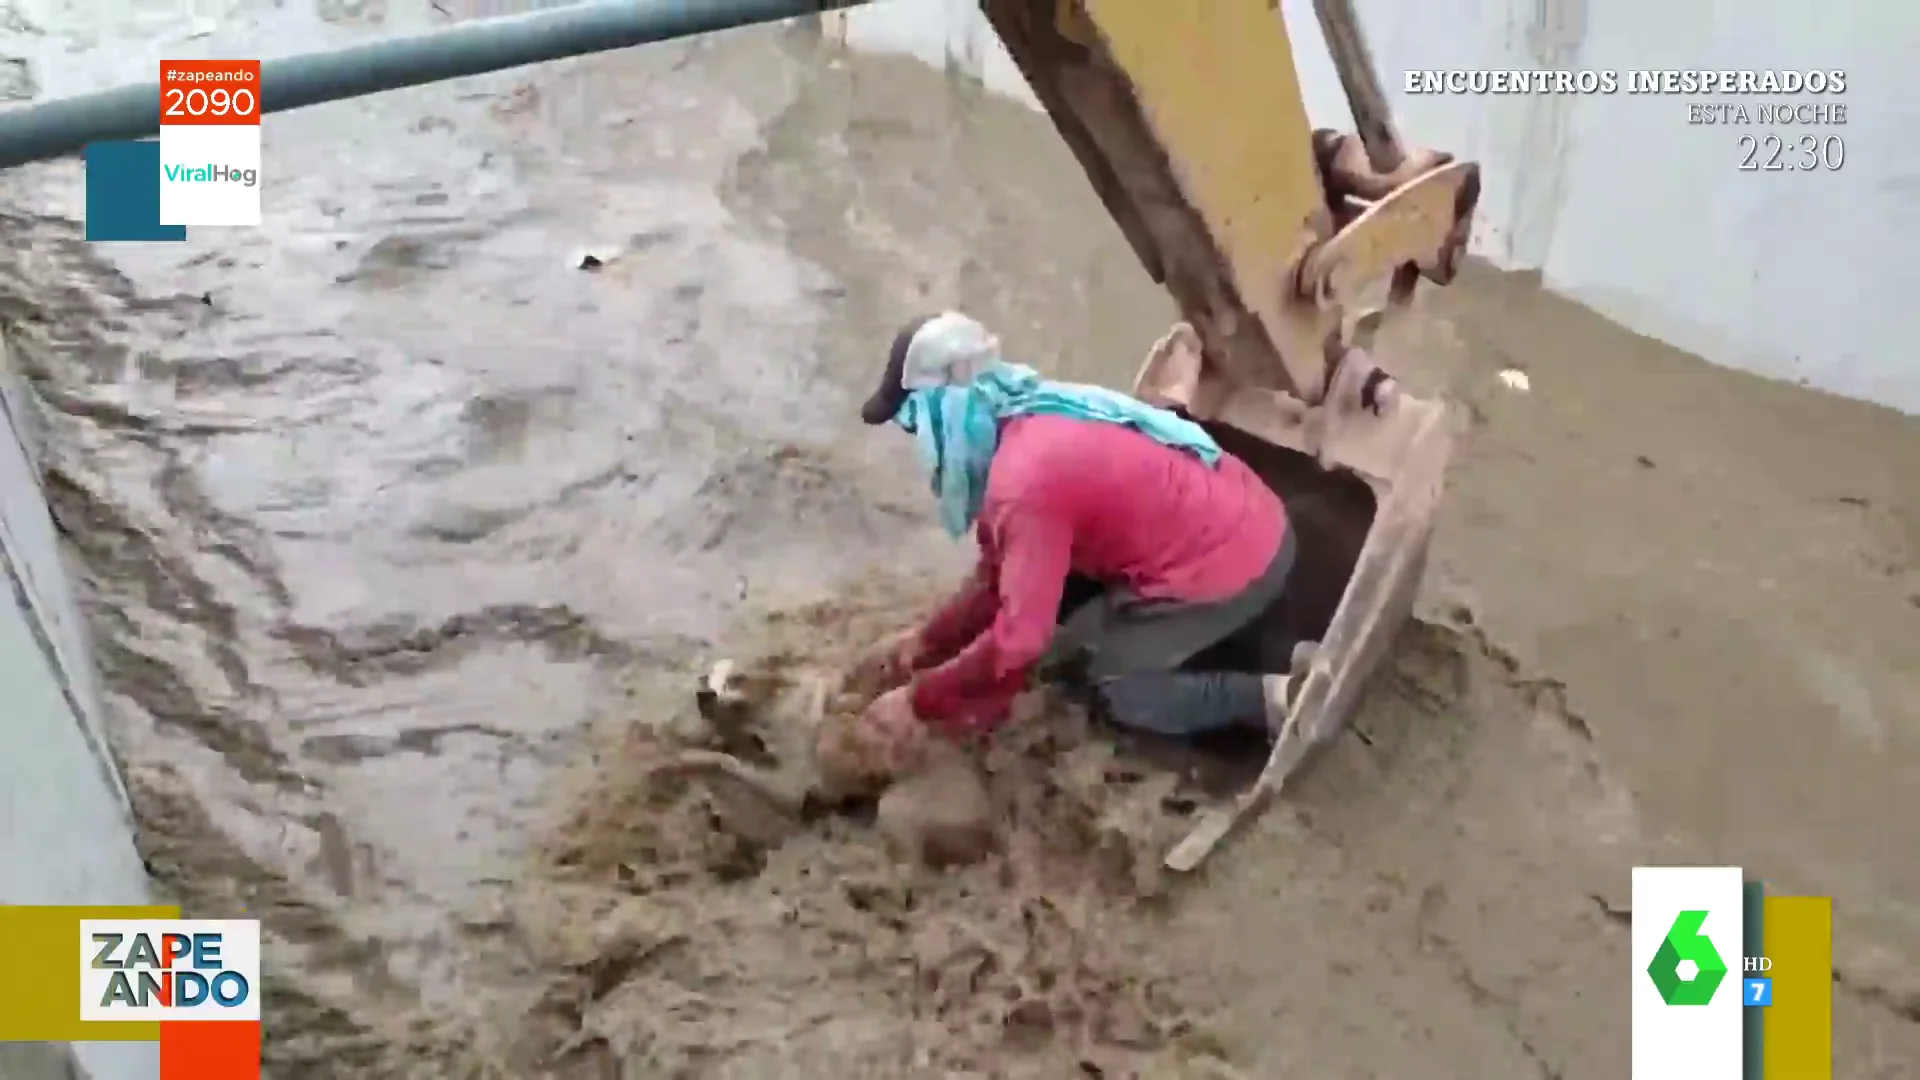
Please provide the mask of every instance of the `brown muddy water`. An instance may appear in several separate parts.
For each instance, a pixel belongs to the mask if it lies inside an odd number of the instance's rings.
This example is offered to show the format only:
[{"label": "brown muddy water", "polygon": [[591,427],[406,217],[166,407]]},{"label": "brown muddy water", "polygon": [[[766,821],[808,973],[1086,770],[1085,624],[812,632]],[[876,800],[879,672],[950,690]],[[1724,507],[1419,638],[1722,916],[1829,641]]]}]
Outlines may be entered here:
[{"label": "brown muddy water", "polygon": [[[700,665],[748,646],[833,659],[965,563],[932,525],[901,443],[852,420],[879,346],[905,313],[962,305],[997,326],[1016,353],[1065,376],[1122,383],[1170,318],[1044,119],[912,62],[840,56],[792,29],[746,32],[307,110],[269,124],[268,229],[106,255],[31,196],[40,169],[9,178],[0,316],[50,406],[49,487],[77,566],[156,885],[196,914],[258,916],[267,928],[269,1074],[288,1077],[618,1075],[634,1077],[1007,1076],[1619,1077],[1627,1064],[1627,866],[1649,859],[1741,862],[1781,888],[1836,896],[1838,1076],[1920,1076],[1920,871],[1906,838],[1920,781],[1920,435],[1911,419],[1706,368],[1509,279],[1477,274],[1428,306],[1396,343],[1395,364],[1462,400],[1475,428],[1456,475],[1425,611],[1349,741],[1201,879],[1145,898],[1104,847],[1113,807],[1059,776],[1118,780],[1065,747],[1061,772],[1015,775],[1049,796],[1020,812],[1079,829],[960,875],[907,876],[849,823],[739,867],[684,802],[666,808],[633,778],[634,734],[684,712]],[[825,600],[826,613],[760,630],[767,612]],[[1506,394],[1493,373],[1525,367],[1534,392]]]}]

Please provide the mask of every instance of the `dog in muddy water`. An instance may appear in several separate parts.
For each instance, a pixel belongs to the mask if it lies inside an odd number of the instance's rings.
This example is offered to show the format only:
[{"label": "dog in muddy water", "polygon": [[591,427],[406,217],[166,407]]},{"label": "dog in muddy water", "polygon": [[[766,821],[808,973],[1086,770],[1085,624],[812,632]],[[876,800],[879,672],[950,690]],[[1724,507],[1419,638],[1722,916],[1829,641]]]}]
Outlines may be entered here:
[{"label": "dog in muddy water", "polygon": [[865,753],[851,728],[874,694],[843,677],[798,665],[764,664],[747,666],[721,659],[703,673],[695,689],[695,707],[708,728],[708,746],[683,750],[662,768],[700,778],[712,791],[725,827],[751,842],[773,845],[791,838],[822,814],[871,805],[879,832],[897,856],[933,867],[977,862],[997,846],[992,807],[979,765],[968,749],[945,739],[930,740],[927,754],[904,773],[893,776]]}]

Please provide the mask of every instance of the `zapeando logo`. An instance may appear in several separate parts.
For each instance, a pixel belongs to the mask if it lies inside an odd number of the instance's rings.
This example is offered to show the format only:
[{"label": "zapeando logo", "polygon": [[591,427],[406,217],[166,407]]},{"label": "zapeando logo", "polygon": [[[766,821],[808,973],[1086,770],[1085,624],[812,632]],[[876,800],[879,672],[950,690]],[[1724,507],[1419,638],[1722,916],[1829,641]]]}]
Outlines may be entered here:
[{"label": "zapeando logo", "polygon": [[1709,912],[1697,910],[1684,910],[1679,913],[1647,968],[1647,973],[1665,1003],[1674,1006],[1703,1006],[1711,1002],[1728,969],[1711,940],[1700,931]]},{"label": "zapeando logo", "polygon": [[250,920],[80,919],[80,1015],[82,1022],[145,1021],[257,1021],[259,1017],[259,923]]}]

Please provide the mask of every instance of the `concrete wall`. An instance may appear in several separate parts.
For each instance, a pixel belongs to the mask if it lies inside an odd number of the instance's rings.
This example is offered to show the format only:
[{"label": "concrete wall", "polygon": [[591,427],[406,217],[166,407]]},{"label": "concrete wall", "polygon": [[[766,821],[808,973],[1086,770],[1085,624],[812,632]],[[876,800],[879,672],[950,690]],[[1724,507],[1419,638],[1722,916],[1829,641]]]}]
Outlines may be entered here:
[{"label": "concrete wall", "polygon": [[[0,841],[0,904],[141,904],[149,902],[147,877],[134,845],[132,812],[108,746],[87,635],[37,478],[38,402],[18,377],[0,340],[0,529],[0,601],[0,636]],[[54,1080],[71,1076],[99,1080],[151,1080],[158,1075],[157,1045],[149,1043],[92,1043],[74,1045],[0,1044],[0,1076],[8,1080]]]},{"label": "concrete wall", "polygon": [[[133,814],[109,746],[87,632],[39,481],[40,404],[9,357],[0,325],[0,564],[0,637],[0,891],[0,904],[149,904],[148,878],[135,846]],[[154,78],[162,57],[205,55],[209,30],[248,22],[240,9],[247,1],[273,8],[275,0],[0,0],[0,102],[61,97]],[[0,1044],[0,1080],[156,1080],[160,1067],[155,1043],[84,1043],[80,1044]],[[325,44],[312,12],[300,12],[307,22],[252,55],[284,55]]]},{"label": "concrete wall", "polygon": [[[1817,0],[1693,0],[1356,0],[1407,138],[1481,162],[1486,180],[1476,252],[1504,268],[1540,270],[1547,284],[1641,333],[1667,341],[1718,363],[1920,413],[1920,365],[1908,353],[1920,330],[1920,270],[1903,245],[1920,237],[1920,146],[1899,133],[1920,129],[1920,105],[1908,58],[1920,53],[1920,8],[1827,4]],[[1848,77],[1844,95],[1792,101],[1834,100],[1847,105],[1845,126],[1746,126],[1690,125],[1688,104],[1753,98],[1655,95],[1409,95],[1401,93],[1406,69],[1690,69],[1841,69]],[[855,47],[902,51],[982,77],[987,85],[1033,102],[1020,76],[970,0],[889,0],[850,13],[844,31]],[[1317,126],[1352,126],[1308,0],[1283,0],[1309,110]],[[1804,172],[1742,171],[1740,136],[1841,138],[1847,154],[1839,169]]]},{"label": "concrete wall", "polygon": [[[149,882],[135,846],[132,811],[111,752],[86,628],[42,492],[37,461],[42,433],[40,404],[17,370],[0,331],[0,572],[0,754],[0,904],[149,904]],[[69,94],[113,85],[157,68],[159,46],[145,59],[140,48],[85,49],[104,32],[138,34],[165,23],[177,38],[193,21],[176,0],[114,0],[120,10],[108,11],[105,0],[0,0],[0,102]],[[0,1080],[155,1080],[159,1074],[158,1045],[151,1043],[0,1044]]]}]

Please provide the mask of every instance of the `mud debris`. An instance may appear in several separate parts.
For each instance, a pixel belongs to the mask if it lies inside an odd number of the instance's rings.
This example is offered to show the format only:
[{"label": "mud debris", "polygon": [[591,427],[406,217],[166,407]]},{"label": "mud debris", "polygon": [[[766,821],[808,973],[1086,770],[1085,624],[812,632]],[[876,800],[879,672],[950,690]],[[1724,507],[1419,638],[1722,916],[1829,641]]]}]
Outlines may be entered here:
[{"label": "mud debris", "polygon": [[[1153,777],[1118,763],[1113,744],[1090,736],[1085,716],[1044,695],[1032,695],[1012,722],[953,768],[980,768],[983,788],[947,775],[925,781],[962,805],[943,815],[898,788],[865,814],[817,816],[802,828],[769,831],[749,823],[718,789],[658,765],[682,752],[688,718],[631,718],[571,792],[523,910],[545,953],[564,971],[544,1009],[575,1029],[558,1037],[548,1062],[599,1045],[641,1075],[750,1075],[752,1062],[780,1047],[812,1069],[937,1071],[949,1076],[1125,1076],[1184,1057],[1211,1060],[1199,1017],[1168,980],[1141,969],[1127,944],[1153,932],[1163,913],[1159,856],[1181,829],[1176,774]],[[784,613],[766,624],[761,656],[740,663],[737,677],[766,694],[823,666],[846,664],[899,617],[898,595],[870,589],[866,595]],[[901,845],[927,848],[932,859],[899,858]],[[915,805],[889,822],[888,799]],[[977,826],[983,815],[994,824],[990,843]]]}]

